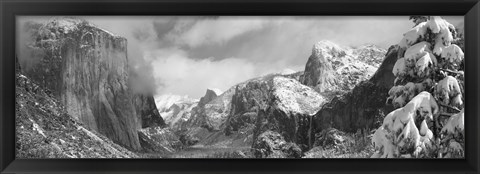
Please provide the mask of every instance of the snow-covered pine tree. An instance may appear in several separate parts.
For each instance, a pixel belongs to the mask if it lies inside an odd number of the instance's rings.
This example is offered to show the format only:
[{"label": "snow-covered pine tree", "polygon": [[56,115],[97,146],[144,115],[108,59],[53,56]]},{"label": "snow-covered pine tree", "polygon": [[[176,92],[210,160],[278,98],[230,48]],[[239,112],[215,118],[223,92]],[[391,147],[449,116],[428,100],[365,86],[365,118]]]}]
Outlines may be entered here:
[{"label": "snow-covered pine tree", "polygon": [[420,23],[424,22],[428,20],[429,16],[410,16],[409,19],[413,21],[415,24],[415,26],[419,24]]},{"label": "snow-covered pine tree", "polygon": [[397,109],[386,115],[382,125],[373,133],[372,142],[376,150],[372,157],[392,158],[413,157],[421,158],[464,157],[464,76],[463,69],[464,53],[460,47],[453,43],[456,39],[456,31],[454,26],[439,16],[433,16],[420,20],[413,20],[416,24],[412,29],[405,33],[403,38],[398,45],[404,50],[395,64],[393,70],[395,77],[394,86],[390,89],[386,104],[391,104]]}]

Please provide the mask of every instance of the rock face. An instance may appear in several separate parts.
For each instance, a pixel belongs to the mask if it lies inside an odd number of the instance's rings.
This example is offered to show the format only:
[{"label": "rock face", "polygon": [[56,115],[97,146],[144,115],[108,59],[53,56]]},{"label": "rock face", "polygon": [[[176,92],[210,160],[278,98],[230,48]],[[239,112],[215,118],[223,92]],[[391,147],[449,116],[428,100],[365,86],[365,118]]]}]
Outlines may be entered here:
[{"label": "rock face", "polygon": [[388,51],[383,62],[374,75],[369,80],[361,82],[351,91],[341,96],[335,97],[329,102],[325,104],[319,112],[314,115],[314,126],[317,132],[330,127],[333,127],[343,131],[354,132],[360,128],[376,128],[385,114],[392,110],[391,106],[386,106],[385,100],[388,96],[389,89],[393,86],[394,78],[392,71],[394,65],[397,59],[397,54],[402,50],[397,46],[391,46]]},{"label": "rock face", "polygon": [[336,45],[328,41],[322,41],[316,44],[315,44],[312,50],[312,55],[308,59],[305,69],[303,77],[301,79],[302,84],[314,87],[317,91],[322,92],[329,88],[336,85],[336,80],[333,73],[333,69],[329,59],[332,59],[333,56],[343,56],[346,54],[344,50]]},{"label": "rock face", "polygon": [[135,106],[136,110],[137,116],[140,120],[141,125],[138,125],[142,128],[153,127],[165,127],[166,125],[158,110],[156,106],[155,101],[152,95],[136,94],[135,93],[133,102]]},{"label": "rock face", "polygon": [[367,44],[359,47],[352,50],[353,55],[356,55],[358,60],[359,60],[373,66],[378,67],[380,66],[383,60],[382,58],[384,57],[387,51],[388,50],[381,49],[376,46],[371,44]]},{"label": "rock face", "polygon": [[[38,64],[26,71],[26,75],[46,88],[52,90],[54,96],[64,104],[68,113],[90,130],[97,131],[118,143],[133,150],[141,150],[137,132],[140,126],[157,125],[163,124],[154,103],[151,97],[145,96],[135,97],[128,85],[129,71],[127,52],[127,40],[96,27],[82,20],[67,18],[61,18],[52,20],[39,28],[37,32],[33,34],[35,41],[32,46],[36,50],[43,52],[43,56]],[[137,116],[137,111],[147,115]]]},{"label": "rock face", "polygon": [[299,145],[302,149],[302,150],[307,148],[312,135],[310,129],[311,116],[317,112],[326,100],[319,94],[309,87],[301,84],[296,80],[283,77],[274,77],[269,83],[271,86],[268,94],[267,105],[266,109],[260,108],[258,114],[253,137],[254,143],[259,134],[268,130],[274,131],[280,133],[287,142],[293,142]]},{"label": "rock face", "polygon": [[336,94],[345,92],[350,90],[360,82],[366,80],[372,76],[382,61],[386,51],[373,45],[365,45],[354,49],[341,47],[329,41],[320,41],[313,46],[312,53],[307,62],[304,73],[299,79],[301,83],[312,87],[326,97],[331,98]]},{"label": "rock face", "polygon": [[221,94],[216,94],[219,96],[206,103],[202,112],[205,118],[205,122],[206,126],[213,130],[220,130],[224,128],[224,124],[230,111],[232,106],[231,104],[232,96],[234,95],[235,89],[237,87],[233,87],[228,90],[224,92]]},{"label": "rock face", "polygon": [[[217,118],[223,118],[218,120],[224,120],[215,124],[221,132],[216,132],[218,139],[211,139],[207,138],[205,142],[216,144],[220,141],[223,144],[237,146],[249,146],[254,143],[258,136],[265,131],[270,130],[280,133],[284,139],[288,142],[307,144],[308,139],[309,117],[318,111],[324,100],[319,94],[309,87],[301,84],[296,80],[282,76],[284,75],[273,74],[250,80],[235,86],[233,90],[228,90],[222,95],[229,96],[230,101],[219,97],[205,106],[216,105],[212,102],[217,102],[217,109],[205,108],[206,112],[216,111],[217,115],[213,114],[206,114],[206,120],[214,120]],[[229,107],[223,107],[223,110],[218,108],[226,103],[230,104]]]},{"label": "rock face", "polygon": [[138,156],[126,149],[114,143],[106,137],[94,131],[90,131],[68,114],[63,104],[56,99],[49,91],[44,89],[17,71],[16,80],[16,103],[15,107],[16,135],[17,139],[16,148],[16,157],[19,158],[137,158]]},{"label": "rock face", "polygon": [[206,94],[201,98],[200,99],[199,104],[198,102],[198,106],[202,107],[206,105],[206,104],[214,99],[219,95],[221,94],[217,94],[214,90],[210,89],[207,89]]}]

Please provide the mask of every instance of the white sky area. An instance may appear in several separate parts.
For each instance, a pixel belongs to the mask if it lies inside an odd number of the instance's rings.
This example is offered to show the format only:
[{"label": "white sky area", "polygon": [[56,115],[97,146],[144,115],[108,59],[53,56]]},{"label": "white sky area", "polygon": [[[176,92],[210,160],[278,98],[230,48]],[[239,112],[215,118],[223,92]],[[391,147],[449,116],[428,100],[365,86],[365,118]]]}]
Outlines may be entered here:
[{"label": "white sky area", "polygon": [[[151,68],[150,72],[153,76],[155,83],[157,95],[168,94],[187,95],[193,98],[199,98],[203,96],[207,88],[217,88],[223,91],[238,83],[255,77],[288,69],[299,71],[303,70],[310,54],[313,44],[321,40],[328,40],[343,46],[358,46],[366,44],[373,44],[386,49],[390,46],[398,43],[406,31],[413,27],[413,22],[408,20],[408,16],[378,16],[336,17],[332,16],[300,17],[235,17],[231,16],[213,17],[160,16],[156,17],[94,16],[79,17],[113,33],[127,38],[129,46],[129,60],[141,59],[147,65],[146,69]],[[29,20],[43,22],[51,17],[18,17],[18,23]],[[443,17],[455,25],[463,24],[463,16],[453,17]]]}]

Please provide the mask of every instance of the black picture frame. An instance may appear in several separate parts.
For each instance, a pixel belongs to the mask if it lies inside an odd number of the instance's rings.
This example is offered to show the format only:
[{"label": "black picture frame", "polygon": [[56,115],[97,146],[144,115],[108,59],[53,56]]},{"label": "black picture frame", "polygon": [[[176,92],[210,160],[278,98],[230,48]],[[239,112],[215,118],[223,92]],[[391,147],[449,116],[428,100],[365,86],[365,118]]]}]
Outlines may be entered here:
[{"label": "black picture frame", "polygon": [[[1,67],[0,76],[0,173],[109,173],[113,172],[124,173],[374,173],[394,172],[399,173],[478,173],[480,164],[479,125],[479,102],[478,85],[480,81],[478,72],[480,53],[480,4],[478,0],[295,0],[179,0],[104,0],[100,1],[92,0],[0,0],[0,34],[1,42],[0,53],[1,57],[0,62]],[[285,15],[289,16],[320,15],[465,15],[465,49],[466,65],[465,69],[466,95],[466,150],[465,159],[312,159],[15,159],[15,75],[14,65],[15,57],[15,19],[16,15],[132,15],[136,16],[145,15],[194,15]]]}]

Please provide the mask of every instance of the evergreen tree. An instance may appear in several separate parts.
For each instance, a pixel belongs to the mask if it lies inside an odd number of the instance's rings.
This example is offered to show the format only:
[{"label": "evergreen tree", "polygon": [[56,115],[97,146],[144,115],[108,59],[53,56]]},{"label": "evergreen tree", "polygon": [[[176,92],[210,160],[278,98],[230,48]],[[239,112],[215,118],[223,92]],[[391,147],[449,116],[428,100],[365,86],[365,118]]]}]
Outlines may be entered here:
[{"label": "evergreen tree", "polygon": [[[377,129],[372,139],[377,152],[371,157],[385,157],[389,158],[406,157],[438,158],[445,157],[464,157],[464,126],[463,122],[464,114],[464,75],[462,65],[464,58],[463,50],[455,44],[451,44],[457,39],[455,27],[441,17],[433,16],[419,23],[405,34],[399,45],[405,51],[400,53],[399,58],[392,69],[395,76],[394,86],[390,89],[386,104],[391,104],[397,109],[386,115],[381,127]],[[414,21],[420,21],[421,17],[416,17]]]},{"label": "evergreen tree", "polygon": [[430,16],[411,16],[410,15],[409,20],[412,20],[415,24],[415,26],[419,24],[428,20]]}]

